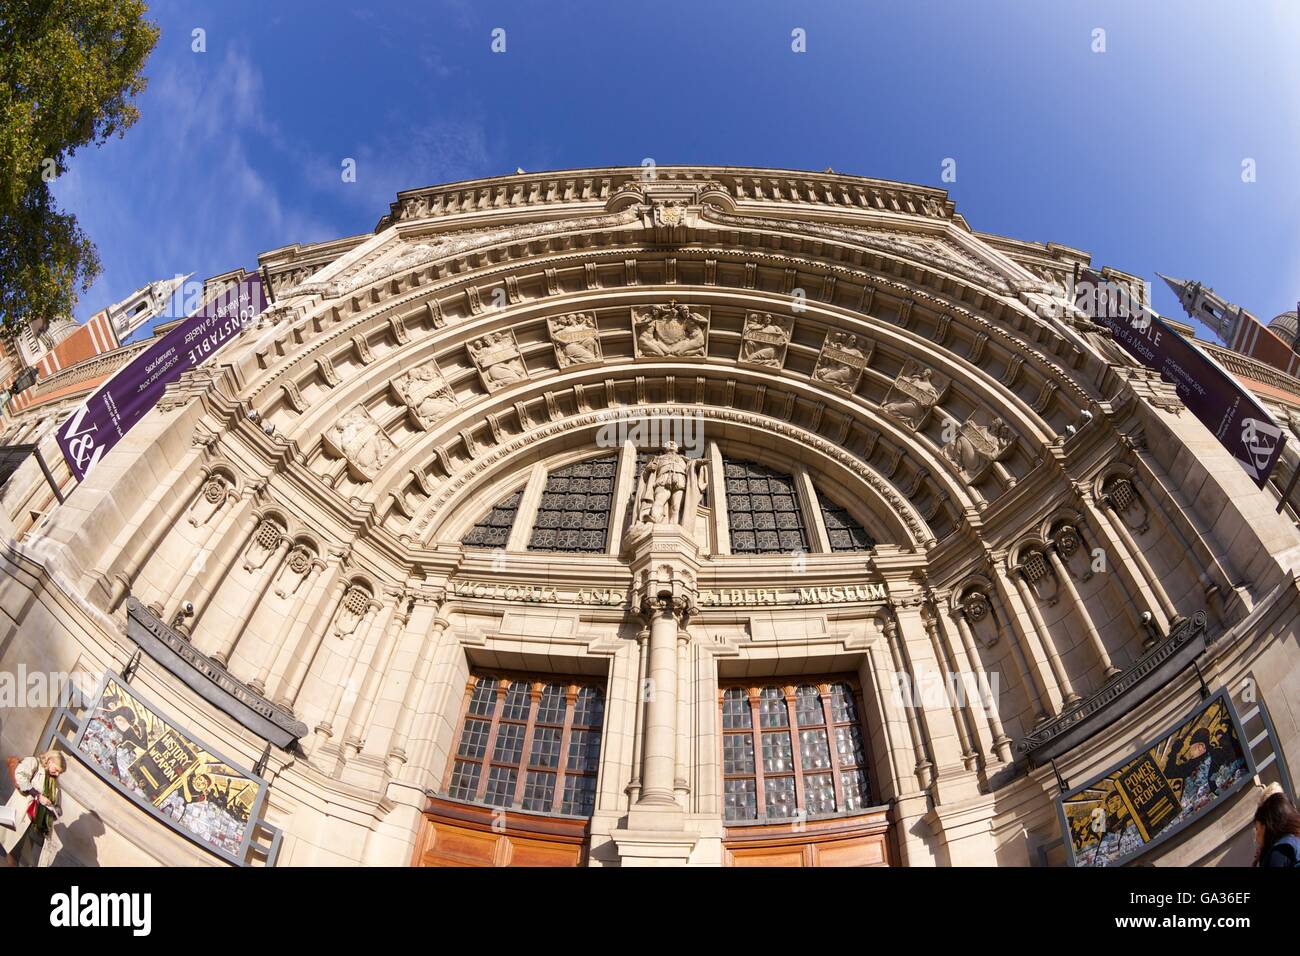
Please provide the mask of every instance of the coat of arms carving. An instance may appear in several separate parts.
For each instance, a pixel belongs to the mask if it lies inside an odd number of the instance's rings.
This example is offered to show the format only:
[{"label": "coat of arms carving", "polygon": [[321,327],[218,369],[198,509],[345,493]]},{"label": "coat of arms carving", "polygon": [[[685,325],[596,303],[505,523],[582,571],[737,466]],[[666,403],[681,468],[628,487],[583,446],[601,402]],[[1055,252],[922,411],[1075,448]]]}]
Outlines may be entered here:
[{"label": "coat of arms carving", "polygon": [[468,350],[478,370],[484,385],[491,393],[528,378],[528,371],[511,329],[487,334],[468,344]]},{"label": "coat of arms carving", "polygon": [[839,331],[829,331],[826,336],[812,375],[813,379],[850,395],[856,391],[863,371],[869,362],[870,345],[856,335]]},{"label": "coat of arms carving", "polygon": [[901,421],[914,431],[923,427],[935,405],[939,403],[948,383],[936,383],[932,370],[910,360],[905,363],[889,389],[882,407],[887,414]]},{"label": "coat of arms carving", "polygon": [[397,451],[397,446],[363,404],[358,404],[345,413],[337,422],[323,433],[322,440],[325,447],[332,455],[346,459],[349,474],[355,479],[368,482],[373,480],[380,470]]},{"label": "coat of arms carving", "polygon": [[394,396],[407,407],[410,419],[415,426],[423,430],[431,429],[438,421],[452,412],[458,406],[455,394],[445,380],[435,360],[430,360],[412,368],[392,380],[390,384]]},{"label": "coat of arms carving", "polygon": [[558,367],[562,369],[597,364],[603,360],[595,313],[581,312],[564,314],[548,318],[548,327],[555,353]]},{"label": "coat of arms carving", "polygon": [[669,304],[632,308],[635,352],[638,359],[649,356],[668,357],[706,357],[709,326],[709,308],[693,309],[672,299]]},{"label": "coat of arms carving", "polygon": [[970,417],[960,425],[954,438],[945,444],[943,450],[944,457],[956,466],[963,479],[969,482],[978,481],[985,474],[992,463],[1004,457],[1014,443],[1014,433],[1001,417],[996,415],[984,416],[973,412]]},{"label": "coat of arms carving", "polygon": [[793,329],[793,318],[777,316],[767,313],[752,312],[747,315],[743,330],[739,361],[743,364],[782,368]]}]

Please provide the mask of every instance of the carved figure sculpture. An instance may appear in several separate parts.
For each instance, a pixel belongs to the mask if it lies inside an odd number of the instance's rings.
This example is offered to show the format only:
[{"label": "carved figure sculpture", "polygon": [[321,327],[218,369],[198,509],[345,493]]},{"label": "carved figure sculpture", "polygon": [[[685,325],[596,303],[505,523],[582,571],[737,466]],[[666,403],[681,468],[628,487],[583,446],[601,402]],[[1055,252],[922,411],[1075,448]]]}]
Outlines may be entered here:
[{"label": "carved figure sculpture", "polygon": [[1014,434],[1000,416],[993,416],[990,425],[980,424],[973,416],[961,425],[955,438],[943,447],[944,456],[958,468],[963,478],[968,481],[977,480],[993,461],[1002,456],[1014,440]]},{"label": "carved figure sculpture", "polygon": [[933,371],[928,368],[919,368],[910,361],[900,372],[892,386],[882,407],[885,412],[902,421],[914,430],[921,428],[932,409],[939,401],[940,389],[933,383]]},{"label": "carved figure sculpture", "polygon": [[595,315],[591,313],[569,313],[548,319],[548,325],[559,368],[565,368],[598,363],[603,360]]},{"label": "carved figure sculpture", "polygon": [[469,344],[468,349],[486,388],[491,392],[528,378],[528,373],[512,332],[507,330],[490,333]]},{"label": "carved figure sculpture", "polygon": [[857,335],[831,330],[827,335],[812,375],[813,379],[845,392],[855,391],[868,359],[859,344]]},{"label": "carved figure sculpture", "polygon": [[363,405],[357,404],[321,436],[326,447],[335,455],[346,459],[351,473],[360,480],[372,481],[377,473],[396,451],[396,445]]},{"label": "carved figure sculpture", "polygon": [[457,402],[454,394],[443,378],[434,359],[409,370],[392,381],[392,389],[397,398],[407,406],[416,424],[426,430],[457,407]]},{"label": "carved figure sculpture", "polygon": [[664,451],[647,462],[638,480],[635,517],[636,523],[669,523],[682,524],[688,511],[684,506],[688,500],[698,501],[699,494],[707,487],[706,463],[702,460],[692,461],[680,454],[677,442],[669,441],[664,446]]},{"label": "carved figure sculpture", "polygon": [[749,313],[743,330],[740,362],[779,368],[783,365],[793,326],[793,319],[775,317],[769,313]]},{"label": "carved figure sculpture", "polygon": [[669,304],[652,306],[647,309],[633,309],[633,318],[636,352],[638,356],[693,357],[704,357],[707,353],[708,316],[700,312],[693,312],[685,305],[672,300]]}]

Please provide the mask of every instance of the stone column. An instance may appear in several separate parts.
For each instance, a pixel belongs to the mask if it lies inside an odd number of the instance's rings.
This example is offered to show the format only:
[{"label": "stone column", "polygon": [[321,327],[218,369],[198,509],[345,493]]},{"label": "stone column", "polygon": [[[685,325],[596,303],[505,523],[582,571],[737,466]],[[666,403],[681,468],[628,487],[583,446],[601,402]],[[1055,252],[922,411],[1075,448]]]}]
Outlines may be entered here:
[{"label": "stone column", "polygon": [[1012,576],[1020,597],[1030,616],[1044,648],[1049,666],[1067,705],[1079,700],[1079,696],[1074,689],[1039,609],[1037,599],[1023,566],[1018,565],[1012,569]]},{"label": "stone column", "polygon": [[[259,693],[264,693],[275,663],[280,659],[286,648],[296,643],[300,628],[298,620],[309,597],[317,596],[317,584],[327,564],[319,558],[311,555],[303,549],[308,556],[309,564],[297,588],[296,596],[286,619],[289,628],[279,643],[270,642],[267,649],[262,653],[262,661],[253,680],[249,684],[250,688]],[[296,556],[290,555],[290,564]]]},{"label": "stone column", "polygon": [[[181,633],[196,634],[201,619],[212,599],[220,589],[243,548],[250,542],[260,522],[259,515],[250,511],[253,501],[252,496],[241,503],[241,512],[245,517],[238,533],[226,536],[219,545],[220,550],[195,574],[192,584],[196,592],[192,601],[194,611],[187,621],[181,621],[177,628]],[[183,598],[183,591],[177,605]]]},{"label": "stone column", "polygon": [[970,731],[966,724],[962,707],[957,698],[955,686],[957,675],[943,648],[936,621],[937,614],[932,601],[928,607],[923,606],[921,616],[935,656],[935,662],[945,679],[943,683],[944,693],[948,700],[949,706],[962,750],[962,764],[968,771],[977,769],[980,754],[971,737]]},{"label": "stone column", "polygon": [[[209,469],[205,469],[200,483],[187,510],[192,514],[186,523],[194,527],[199,526],[193,514],[207,498],[211,505],[196,544],[191,550],[201,553],[212,533],[214,521],[218,512],[236,497],[227,480]],[[148,606],[155,616],[164,620],[165,608],[185,574],[183,562],[176,561],[162,566],[159,578],[156,582],[156,597]],[[141,570],[148,569],[151,559],[157,556],[155,552],[143,562]],[[166,542],[165,538],[159,541],[160,549]]]},{"label": "stone column", "polygon": [[243,635],[252,616],[256,612],[268,589],[278,573],[291,544],[288,534],[281,528],[279,540],[274,550],[266,559],[262,567],[256,571],[253,588],[240,611],[234,615],[235,625],[230,634],[218,644],[216,650],[209,656],[220,665],[226,665]]},{"label": "stone column", "polygon": [[363,746],[365,732],[373,712],[379,685],[387,671],[394,652],[410,620],[415,600],[403,590],[393,594],[394,611],[376,649],[366,673],[365,679],[352,709],[344,739],[344,745],[354,754],[359,753]]},{"label": "stone column", "polygon": [[676,763],[676,718],[678,616],[686,609],[674,601],[673,596],[660,594],[647,599],[643,605],[650,627],[648,663],[649,690],[643,739],[642,786],[638,804],[676,805],[674,786]]},{"label": "stone column", "polygon": [[635,804],[639,800],[641,785],[642,739],[644,728],[646,705],[646,684],[648,672],[649,628],[643,628],[638,631],[637,640],[638,666],[636,676],[636,704],[634,712],[634,719],[631,778],[627,790],[629,802]]},{"label": "stone column", "polygon": [[195,445],[177,468],[177,474],[171,483],[160,487],[150,496],[142,525],[147,524],[156,514],[167,491],[182,488],[171,504],[146,531],[145,527],[137,528],[130,540],[124,559],[121,554],[111,567],[108,575],[112,582],[108,606],[109,613],[115,612],[125,599],[138,573],[193,500],[205,476],[201,473],[190,478],[186,473],[203,448]]},{"label": "stone column", "polygon": [[436,614],[431,628],[422,641],[412,678],[408,684],[397,716],[388,756],[388,772],[395,777],[408,758],[407,748],[418,705],[424,694],[427,686],[434,655],[434,650],[450,623],[446,616],[440,613],[446,596],[440,591],[419,593],[415,595],[414,601],[432,605]]},{"label": "stone column", "polygon": [[[272,675],[281,675],[275,703],[290,710],[327,630],[334,619],[348,587],[348,582],[341,577],[350,550],[329,548],[324,564],[324,572],[318,575],[304,606],[315,609],[315,622],[307,641],[302,642],[302,634],[311,618],[305,617],[292,623],[272,667]],[[332,593],[325,597],[332,587]]]},{"label": "stone column", "polygon": [[1059,713],[1060,692],[1043,672],[1039,662],[1046,660],[1046,654],[1041,652],[1036,629],[1031,620],[1026,627],[1025,619],[1028,613],[1020,602],[1020,594],[1008,578],[1000,555],[990,555],[989,564],[1004,612],[1023,658],[1028,678],[1027,686],[1032,688],[1039,712],[1036,719],[1040,721]]},{"label": "stone column", "polygon": [[1167,634],[1171,621],[1147,581],[1141,578],[1140,569],[1119,537],[1110,519],[1098,505],[1084,486],[1080,484],[1075,489],[1100,543],[1107,562],[1107,568],[1115,571],[1122,587],[1140,609],[1151,615],[1153,625],[1163,634]]},{"label": "stone column", "polygon": [[689,781],[690,717],[690,695],[689,691],[691,634],[684,625],[678,630],[677,639],[676,737],[675,744],[674,790],[683,807],[688,807],[690,790]]},{"label": "stone column", "polygon": [[[228,495],[229,505],[214,526],[210,518],[208,525],[209,530],[200,549],[180,579],[170,590],[170,595],[165,598],[163,619],[169,622],[175,618],[185,600],[198,596],[190,594],[202,572],[216,555],[208,552],[208,544],[212,543],[214,548],[221,548],[228,538],[232,527],[251,507],[258,487],[249,484],[241,495]],[[197,614],[197,603],[191,600],[195,605]]]},{"label": "stone column", "polygon": [[[1099,633],[1096,628],[1076,586],[1069,568],[1059,552],[1062,545],[1061,536],[1068,533],[1063,529],[1047,549],[1049,559],[1059,582],[1066,590],[1084,627],[1085,634],[1104,671],[1105,679],[1109,680],[1122,670],[1114,665]],[[1071,529],[1068,534],[1074,534]]]},{"label": "stone column", "polygon": [[[884,692],[898,694],[897,705],[903,710],[915,759],[913,771],[920,789],[928,792],[935,782],[935,768],[928,756],[924,733],[920,725],[915,702],[916,690],[908,667],[902,655],[900,644],[899,627],[892,610],[885,610],[883,618],[882,627],[894,670],[893,680],[894,688]],[[904,699],[904,692],[912,698]],[[757,711],[753,719],[757,722]],[[760,755],[756,754],[755,759],[760,759]]]},{"label": "stone column", "polygon": [[[993,736],[993,746],[1000,761],[1009,763],[1013,758],[1010,738],[1006,733],[995,701],[992,696],[975,642],[966,609],[962,608],[953,614],[959,635],[967,656],[979,671],[977,682],[985,715]],[[1041,704],[1038,700],[1036,691],[1013,649],[1011,655],[1022,683],[1026,688],[1031,703],[1041,714]]]},{"label": "stone column", "polygon": [[[1111,494],[1103,497],[1103,503],[1111,514],[1103,513],[1109,524],[1122,542],[1134,562],[1139,568],[1145,580],[1160,606],[1168,622],[1168,628],[1172,628],[1181,618],[1140,547],[1134,538],[1123,516],[1123,510]],[[1169,629],[1165,629],[1166,636]]]},{"label": "stone column", "polygon": [[[337,719],[344,695],[352,683],[362,654],[375,621],[376,612],[384,606],[372,598],[367,607],[363,618],[355,630],[351,643],[351,650],[346,659],[321,720],[314,729],[318,737],[329,738],[333,736],[333,724]],[[385,621],[377,626],[384,628],[395,609],[393,601],[387,605]]]}]

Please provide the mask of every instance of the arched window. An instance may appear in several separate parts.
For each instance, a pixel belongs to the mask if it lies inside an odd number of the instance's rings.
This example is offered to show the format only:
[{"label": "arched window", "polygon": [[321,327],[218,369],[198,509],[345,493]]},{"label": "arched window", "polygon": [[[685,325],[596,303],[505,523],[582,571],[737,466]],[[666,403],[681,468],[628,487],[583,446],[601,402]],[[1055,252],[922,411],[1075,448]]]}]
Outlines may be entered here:
[{"label": "arched window", "polygon": [[617,466],[617,456],[611,455],[574,463],[549,473],[537,512],[528,549],[536,551],[598,553],[605,551]]},{"label": "arched window", "polygon": [[519,507],[522,496],[522,490],[514,493],[500,502],[469,531],[462,540],[462,544],[467,547],[486,548],[505,548]]},{"label": "arched window", "polygon": [[847,510],[837,505],[819,491],[818,500],[832,552],[868,551],[875,547],[876,541],[858,522],[854,520]]},{"label": "arched window", "polygon": [[754,462],[725,459],[724,464],[728,521],[732,554],[775,554],[809,550],[799,498],[793,477]]}]

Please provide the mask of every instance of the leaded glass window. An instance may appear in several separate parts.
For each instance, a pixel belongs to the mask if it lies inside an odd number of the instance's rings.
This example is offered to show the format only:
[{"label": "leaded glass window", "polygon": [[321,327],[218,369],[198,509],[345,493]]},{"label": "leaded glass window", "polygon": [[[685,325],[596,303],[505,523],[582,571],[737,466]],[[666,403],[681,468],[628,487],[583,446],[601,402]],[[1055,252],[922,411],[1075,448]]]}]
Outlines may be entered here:
[{"label": "leaded glass window", "polygon": [[732,554],[768,554],[807,551],[808,546],[800,504],[793,477],[752,462],[724,459],[727,510]]},{"label": "leaded glass window", "polygon": [[865,530],[861,524],[854,520],[847,510],[835,504],[819,492],[818,499],[832,552],[869,551],[876,545],[875,539]]},{"label": "leaded glass window", "polygon": [[488,548],[505,548],[516,516],[523,491],[518,491],[497,504],[490,512],[477,523],[462,540],[462,544],[467,547]]},{"label": "leaded glass window", "polygon": [[781,685],[737,685],[724,688],[721,699],[724,817],[727,822],[766,822],[847,814],[861,810],[871,805],[857,689],[849,680],[833,680],[788,687]]},{"label": "leaded glass window", "polygon": [[594,809],[596,774],[598,769],[604,708],[604,689],[594,684],[547,677],[512,677],[478,673],[472,677],[461,732],[446,791],[449,797],[476,803],[558,815],[590,816]]},{"label": "leaded glass window", "polygon": [[551,471],[548,476],[533,526],[529,550],[592,553],[605,551],[617,465],[616,455],[579,462]]}]

